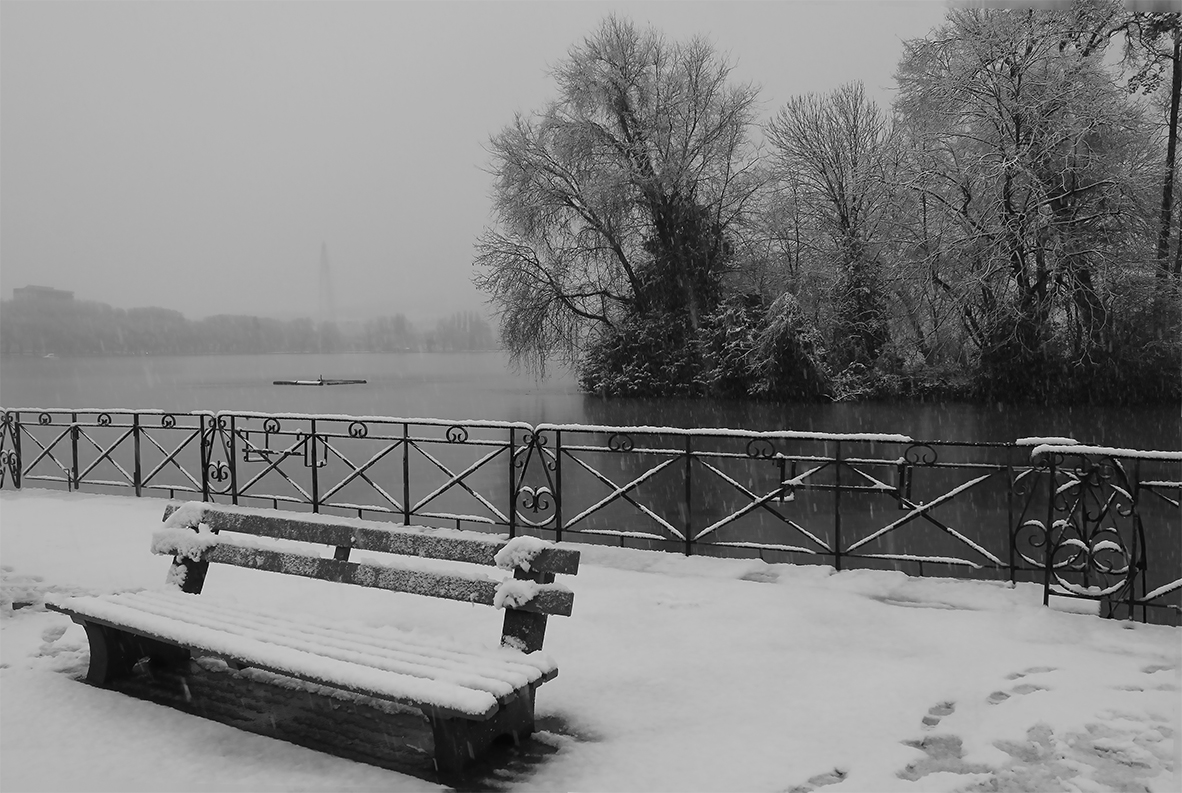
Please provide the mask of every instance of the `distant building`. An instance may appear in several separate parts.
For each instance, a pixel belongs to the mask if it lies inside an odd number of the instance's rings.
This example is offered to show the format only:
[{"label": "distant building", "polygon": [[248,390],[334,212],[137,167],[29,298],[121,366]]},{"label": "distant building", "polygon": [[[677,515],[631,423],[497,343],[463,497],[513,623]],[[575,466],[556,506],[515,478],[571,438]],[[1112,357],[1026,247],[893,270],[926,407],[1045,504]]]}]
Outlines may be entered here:
[{"label": "distant building", "polygon": [[30,285],[25,287],[13,289],[13,299],[20,301],[55,302],[72,302],[75,294],[71,291],[61,290],[49,287]]}]

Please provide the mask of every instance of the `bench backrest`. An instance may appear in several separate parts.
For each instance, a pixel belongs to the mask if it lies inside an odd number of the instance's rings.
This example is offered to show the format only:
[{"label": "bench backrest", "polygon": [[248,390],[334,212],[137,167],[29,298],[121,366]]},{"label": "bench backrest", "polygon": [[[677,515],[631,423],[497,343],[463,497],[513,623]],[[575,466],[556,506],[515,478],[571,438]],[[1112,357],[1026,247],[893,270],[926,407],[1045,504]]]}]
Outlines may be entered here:
[{"label": "bench backrest", "polygon": [[[580,552],[530,537],[508,540],[492,535],[459,530],[396,526],[372,521],[192,502],[183,505],[169,504],[164,512],[165,528],[154,534],[152,551],[175,556],[169,579],[187,592],[200,593],[210,562],[506,608],[502,643],[530,652],[542,648],[547,615],[570,615],[574,595],[562,585],[553,583],[555,574],[577,574]],[[513,580],[498,580],[479,569],[492,566],[514,571]],[[349,560],[353,550],[380,553],[381,562]],[[464,567],[433,565],[420,559],[465,563]],[[334,549],[332,559],[324,556],[326,546]]]}]

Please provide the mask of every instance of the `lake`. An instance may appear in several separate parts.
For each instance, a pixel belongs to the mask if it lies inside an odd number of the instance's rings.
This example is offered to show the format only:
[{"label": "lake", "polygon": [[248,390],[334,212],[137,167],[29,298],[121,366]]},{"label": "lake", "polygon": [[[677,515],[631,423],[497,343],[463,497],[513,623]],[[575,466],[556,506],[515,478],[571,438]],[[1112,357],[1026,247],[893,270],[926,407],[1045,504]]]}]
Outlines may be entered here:
[{"label": "lake", "polygon": [[[559,371],[543,382],[512,371],[503,352],[435,353],[50,358],[6,357],[0,360],[0,404],[6,407],[151,408],[176,411],[234,410],[522,421],[529,423],[579,423],[817,431],[903,433],[918,439],[969,442],[1005,442],[1028,436],[1069,436],[1083,443],[1128,448],[1182,450],[1182,414],[1177,406],[1138,408],[987,406],[958,403],[875,403],[802,405],[731,400],[686,400],[604,399],[579,393],[571,374]],[[314,379],[318,377],[367,379],[367,385],[312,387],[272,385],[277,379]]]}]

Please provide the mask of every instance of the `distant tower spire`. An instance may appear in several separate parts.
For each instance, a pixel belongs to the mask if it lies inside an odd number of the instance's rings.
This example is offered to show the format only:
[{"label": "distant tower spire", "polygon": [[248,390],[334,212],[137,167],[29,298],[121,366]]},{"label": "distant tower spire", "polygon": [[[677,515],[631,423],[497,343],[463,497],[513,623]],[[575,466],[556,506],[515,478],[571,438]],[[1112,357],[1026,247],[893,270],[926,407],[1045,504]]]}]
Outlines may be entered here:
[{"label": "distant tower spire", "polygon": [[336,321],[335,312],[335,304],[328,253],[326,243],[322,241],[319,270],[319,303],[318,322],[323,323]]}]

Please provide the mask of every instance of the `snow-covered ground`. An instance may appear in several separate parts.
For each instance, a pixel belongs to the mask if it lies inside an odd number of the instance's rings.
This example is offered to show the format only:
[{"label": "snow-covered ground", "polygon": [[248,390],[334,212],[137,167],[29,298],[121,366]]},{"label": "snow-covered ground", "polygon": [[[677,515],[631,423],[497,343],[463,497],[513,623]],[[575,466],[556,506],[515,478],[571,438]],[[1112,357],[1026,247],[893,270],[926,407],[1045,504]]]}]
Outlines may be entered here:
[{"label": "snow-covered ground", "polygon": [[[832,570],[584,546],[581,573],[568,582],[576,593],[573,617],[551,619],[545,648],[559,663],[560,676],[538,690],[539,740],[555,750],[527,771],[504,775],[508,790],[916,791],[921,790],[1180,791],[1182,632],[1177,628],[1117,622],[1044,608],[1035,586],[911,578],[899,573]],[[266,790],[422,790],[435,785],[255,735],[81,683],[88,655],[82,628],[36,604],[48,593],[88,593],[163,585],[169,559],[149,554],[150,533],[159,526],[164,501],[29,490],[0,493],[0,560],[4,575],[0,623],[0,788],[5,791]],[[501,621],[491,609],[218,566],[210,572],[205,591],[230,593],[272,608],[297,609],[432,632],[473,632],[495,646]]]}]

